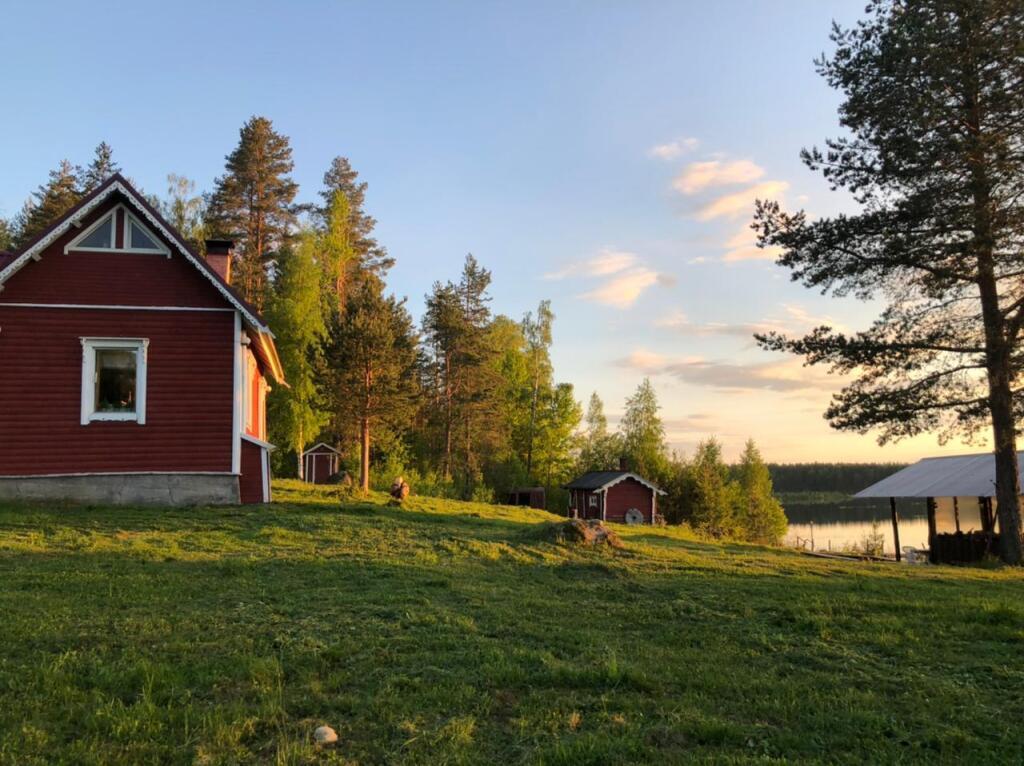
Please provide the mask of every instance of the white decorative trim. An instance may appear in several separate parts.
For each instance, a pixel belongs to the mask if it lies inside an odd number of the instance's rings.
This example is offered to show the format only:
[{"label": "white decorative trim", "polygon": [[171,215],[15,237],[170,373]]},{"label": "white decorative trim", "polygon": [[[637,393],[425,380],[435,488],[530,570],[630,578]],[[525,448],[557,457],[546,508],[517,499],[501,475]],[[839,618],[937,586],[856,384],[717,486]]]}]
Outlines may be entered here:
[{"label": "white decorative trim", "polygon": [[262,448],[261,453],[262,487],[263,491],[263,503],[270,502],[270,485],[269,450]]},{"label": "white decorative trim", "polygon": [[56,309],[97,310],[159,311],[204,312],[236,312],[235,308],[219,307],[156,306],[111,305],[107,304],[75,304],[8,302],[0,301],[0,307],[31,308]]},{"label": "white decorative trim", "polygon": [[269,451],[276,451],[277,446],[262,439],[257,438],[247,434],[242,434],[241,437],[244,440]]},{"label": "white decorative trim", "polygon": [[232,470],[235,474],[240,473],[241,459],[241,444],[240,439],[243,431],[242,418],[244,376],[242,370],[243,359],[242,348],[241,316],[239,312],[235,312],[234,317],[233,348],[233,407],[232,430]]},{"label": "white decorative trim", "polygon": [[319,442],[311,447],[310,447],[303,451],[303,456],[311,453],[318,448],[323,447],[333,452],[338,455],[342,455],[340,451],[323,442]]},{"label": "white decorative trim", "polygon": [[[80,340],[83,350],[81,389],[80,401],[81,411],[80,424],[85,425],[99,421],[112,421],[135,422],[143,426],[146,422],[146,395],[147,361],[149,340],[144,338],[104,338],[82,337]],[[110,349],[121,349],[134,350],[136,354],[136,379],[135,412],[100,412],[95,409],[96,387],[98,383],[96,365],[97,351]]]},{"label": "white decorative trim", "polygon": [[0,481],[10,479],[54,478],[73,477],[106,476],[145,476],[178,475],[223,476],[233,476],[238,475],[231,472],[219,471],[137,471],[133,472],[83,472],[61,473],[23,474],[12,475],[0,474]]},{"label": "white decorative trim", "polygon": [[146,209],[135,191],[119,180],[114,180],[99,193],[83,205],[71,216],[53,228],[0,272],[0,286],[28,262],[67,232],[75,223],[80,221],[100,205],[115,192],[120,192],[149,224],[154,229],[175,245],[178,250],[222,295],[236,310],[240,312],[252,326],[262,333],[274,337],[270,329],[248,309],[214,276],[202,265],[180,238],[166,227]]},{"label": "white decorative trim", "polygon": [[598,488],[598,491],[605,491],[619,483],[629,478],[634,479],[654,492],[663,495],[667,494],[665,491],[660,489],[638,475],[633,473],[626,473],[610,481]]}]

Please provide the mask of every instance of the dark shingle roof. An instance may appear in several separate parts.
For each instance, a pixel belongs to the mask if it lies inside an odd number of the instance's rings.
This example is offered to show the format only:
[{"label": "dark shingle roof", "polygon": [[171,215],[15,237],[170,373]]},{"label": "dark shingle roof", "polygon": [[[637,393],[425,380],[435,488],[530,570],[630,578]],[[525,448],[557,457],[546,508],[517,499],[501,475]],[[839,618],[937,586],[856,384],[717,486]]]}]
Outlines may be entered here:
[{"label": "dark shingle roof", "polygon": [[16,256],[12,253],[4,251],[0,251],[0,271],[1,271],[14,260]]},{"label": "dark shingle roof", "polygon": [[586,473],[563,487],[565,489],[576,489],[588,491],[599,490],[629,477],[639,482],[659,494],[665,494],[661,489],[637,474],[630,471],[615,470],[613,471],[595,471]]},{"label": "dark shingle roof", "polygon": [[623,471],[593,471],[585,474],[565,486],[566,489],[572,489],[591,490],[598,489],[611,482],[628,475],[631,472]]}]

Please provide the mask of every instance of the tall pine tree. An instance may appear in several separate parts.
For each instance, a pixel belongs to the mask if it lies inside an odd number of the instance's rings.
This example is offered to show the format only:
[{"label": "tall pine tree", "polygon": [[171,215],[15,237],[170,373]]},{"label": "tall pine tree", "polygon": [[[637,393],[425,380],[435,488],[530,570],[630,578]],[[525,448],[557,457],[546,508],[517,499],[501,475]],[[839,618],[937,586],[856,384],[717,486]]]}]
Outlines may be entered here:
[{"label": "tall pine tree", "polygon": [[374,275],[367,275],[347,296],[339,330],[335,368],[338,372],[340,426],[347,429],[354,427],[357,432],[360,446],[360,484],[363,490],[369,490],[371,451],[375,432],[380,426],[396,430],[406,429],[417,404],[416,370],[418,359],[418,342],[411,319],[402,301],[383,294],[384,283]]},{"label": "tall pine tree", "polygon": [[361,270],[381,276],[393,265],[394,261],[372,235],[377,221],[364,210],[365,199],[368,186],[366,182],[358,180],[358,172],[354,170],[346,156],[337,156],[323,176],[324,187],[320,193],[322,204],[316,211],[319,217],[326,227],[330,227],[333,218],[335,228],[339,225],[338,205],[344,200],[349,245],[355,262]]},{"label": "tall pine tree", "polygon": [[824,364],[853,377],[825,413],[834,427],[862,432],[880,428],[882,442],[936,430],[945,438],[988,430],[993,434],[1001,555],[1006,562],[1021,563],[1023,554],[1016,430],[1024,411],[1021,375],[1024,364],[1024,55],[1024,5],[1015,0],[870,0],[866,19],[851,29],[834,28],[835,54],[818,62],[819,71],[843,96],[839,120],[849,135],[802,154],[806,164],[859,202],[860,213],[812,219],[804,213],[786,214],[777,203],[759,203],[756,218],[761,244],[783,248],[779,262],[808,287],[841,295],[882,298],[887,304],[871,328],[850,335],[824,326],[797,340],[772,333],[759,339],[764,347],[803,355],[811,364]]},{"label": "tall pine tree", "polygon": [[240,130],[240,139],[237,146],[226,158],[225,174],[217,179],[208,207],[207,220],[212,236],[233,238],[236,243],[236,283],[246,299],[261,308],[264,304],[269,273],[274,267],[278,255],[294,232],[297,219],[293,204],[299,186],[287,175],[293,170],[292,152],[288,138],[274,130],[272,122],[265,117],[253,116]]}]

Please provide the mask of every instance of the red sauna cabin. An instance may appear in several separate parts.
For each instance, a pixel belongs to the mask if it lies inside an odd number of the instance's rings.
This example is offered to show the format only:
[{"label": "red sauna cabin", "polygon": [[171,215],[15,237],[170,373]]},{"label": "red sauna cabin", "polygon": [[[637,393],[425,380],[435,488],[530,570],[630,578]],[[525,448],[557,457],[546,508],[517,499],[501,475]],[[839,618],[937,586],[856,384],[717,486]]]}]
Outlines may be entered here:
[{"label": "red sauna cabin", "polygon": [[638,475],[625,470],[588,472],[562,488],[569,490],[569,517],[574,518],[630,524],[653,524],[657,518],[657,497],[666,493]]},{"label": "red sauna cabin", "polygon": [[304,451],[302,455],[303,465],[303,476],[305,481],[310,483],[321,484],[329,483],[330,479],[340,471],[340,451],[321,442]]},{"label": "red sauna cabin", "polygon": [[46,499],[68,498],[94,502],[179,504],[267,502],[271,497],[265,402],[270,380],[285,384],[272,333],[259,314],[230,287],[231,242],[210,240],[203,260],[121,175],[114,175],[48,229],[15,253],[0,254],[0,485],[0,498]]}]

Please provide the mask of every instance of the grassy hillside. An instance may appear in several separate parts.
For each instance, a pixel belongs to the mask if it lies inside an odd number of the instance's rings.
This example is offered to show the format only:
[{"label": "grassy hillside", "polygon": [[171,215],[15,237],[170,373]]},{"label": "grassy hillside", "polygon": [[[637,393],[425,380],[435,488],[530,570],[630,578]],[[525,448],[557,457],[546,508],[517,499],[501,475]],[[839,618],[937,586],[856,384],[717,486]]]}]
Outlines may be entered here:
[{"label": "grassy hillside", "polygon": [[[676,530],[622,529],[623,551],[587,550],[547,543],[540,524],[555,518],[539,512],[411,497],[405,509],[387,508],[381,498],[340,505],[330,492],[286,484],[270,508],[170,510],[0,506],[0,763],[160,763],[556,764],[834,762],[1022,762],[1024,733],[1018,722],[1024,695],[1024,579],[1019,572],[829,562],[779,550],[703,544]],[[340,747],[318,753],[310,733],[323,722],[339,731]]]}]

